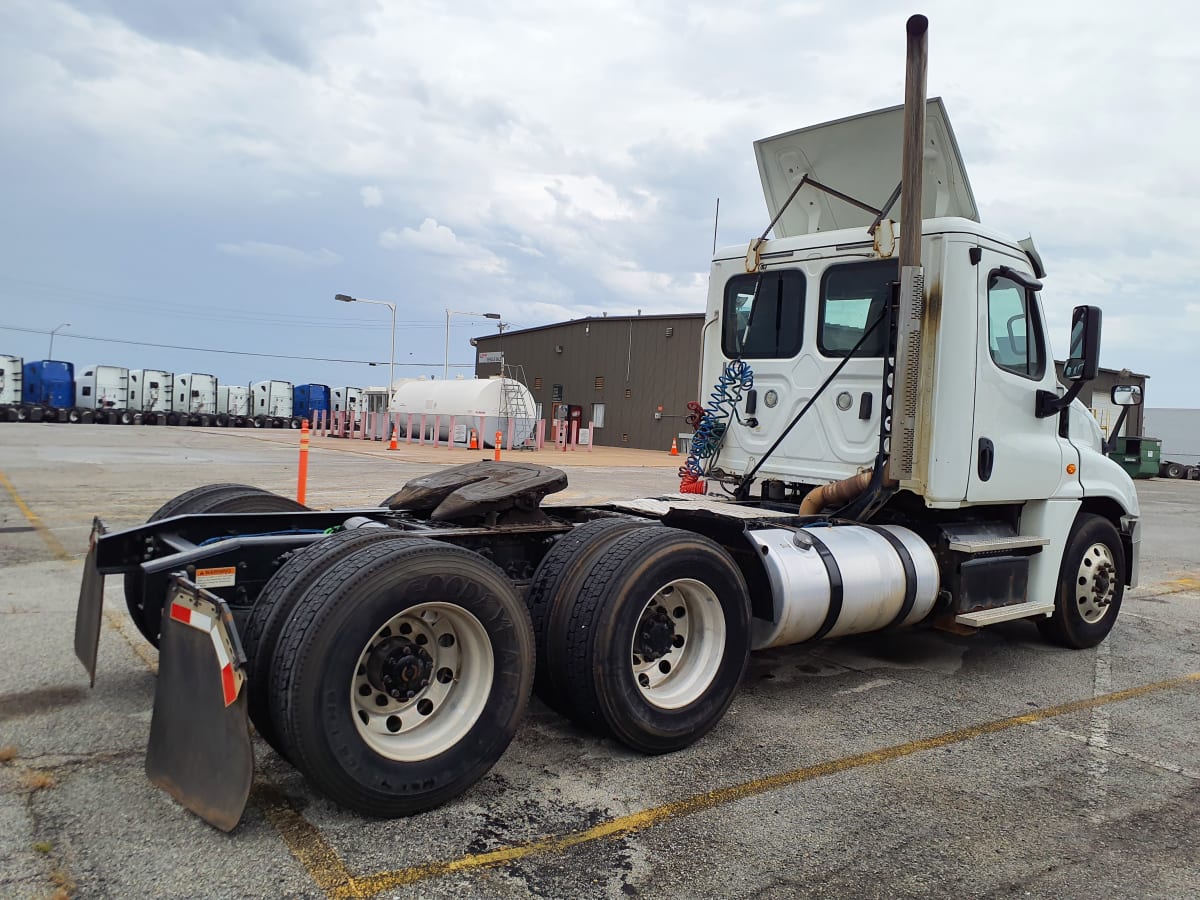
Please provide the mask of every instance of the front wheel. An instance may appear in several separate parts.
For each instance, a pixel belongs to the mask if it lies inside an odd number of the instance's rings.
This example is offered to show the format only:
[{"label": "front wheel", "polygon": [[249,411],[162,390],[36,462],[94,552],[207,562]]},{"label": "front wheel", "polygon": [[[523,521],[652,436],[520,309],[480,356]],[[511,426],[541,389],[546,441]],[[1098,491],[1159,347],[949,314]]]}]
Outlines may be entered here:
[{"label": "front wheel", "polygon": [[532,691],[533,635],[527,611],[502,570],[472,551],[435,542],[381,542],[351,554],[321,575],[298,603],[280,635],[270,682],[272,715],[290,760],[319,788],[337,802],[364,814],[380,816],[408,815],[437,806],[461,794],[490,769],[511,742]]},{"label": "front wheel", "polygon": [[719,721],[731,703],[747,666],[750,647],[750,607],[747,586],[737,565],[723,548],[705,537],[678,529],[656,526],[638,529],[609,544],[600,558],[594,560],[577,596],[554,611],[547,638],[551,647],[561,644],[566,653],[551,655],[551,678],[562,680],[571,717],[600,732],[610,734],[638,751],[658,754],[682,749],[699,739]]},{"label": "front wheel", "polygon": [[1122,601],[1126,577],[1124,552],[1119,534],[1111,522],[1099,516],[1085,513],[1077,517],[1061,566],[1058,591],[1052,616],[1035,620],[1042,635],[1052,642],[1074,649],[1091,648],[1102,642],[1114,626]]}]

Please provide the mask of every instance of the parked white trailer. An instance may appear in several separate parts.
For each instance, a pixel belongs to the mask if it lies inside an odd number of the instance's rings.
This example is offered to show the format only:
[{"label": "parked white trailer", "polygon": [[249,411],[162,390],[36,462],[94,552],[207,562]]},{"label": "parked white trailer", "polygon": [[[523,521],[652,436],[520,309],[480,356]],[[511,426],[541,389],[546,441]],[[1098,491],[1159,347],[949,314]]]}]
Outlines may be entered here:
[{"label": "parked white trailer", "polygon": [[133,424],[134,416],[129,407],[129,370],[123,367],[100,365],[93,365],[85,368],[75,379],[75,405],[78,410],[92,410],[96,421],[125,424]]},{"label": "parked white trailer", "polygon": [[301,420],[293,416],[293,385],[289,382],[277,380],[255,382],[250,387],[251,411],[254,427],[300,428]]},{"label": "parked white trailer", "polygon": [[172,408],[172,394],[174,386],[174,374],[166,371],[141,369],[129,371],[129,408],[142,414],[142,422],[149,424],[163,421]]},{"label": "parked white trailer", "polygon": [[240,385],[219,385],[217,407],[219,416],[225,416],[225,424],[236,427],[240,427],[248,422],[250,415],[250,390],[248,386]]},{"label": "parked white trailer", "polygon": [[[1137,584],[1141,518],[1133,481],[1103,450],[1099,426],[1077,396],[1099,370],[1101,311],[1089,305],[1074,309],[1064,389],[1057,382],[1040,293],[1045,270],[1034,246],[982,226],[944,107],[925,100],[925,17],[908,20],[906,107],[844,119],[758,142],[759,167],[774,235],[718,250],[711,262],[701,369],[708,405],[698,420],[678,494],[576,506],[540,502],[568,485],[565,472],[540,465],[485,460],[416,478],[377,505],[317,512],[256,488],[215,483],[178,496],[145,526],[108,534],[98,518],[80,592],[75,647],[94,679],[105,574],[122,574],[132,621],[161,652],[146,770],[154,782],[221,829],[236,826],[250,792],[255,760],[247,721],[332,800],[370,816],[407,815],[442,804],[471,787],[494,764],[518,729],[530,689],[578,724],[648,755],[679,750],[702,738],[730,708],[754,649],[886,629],[897,645],[916,627],[942,627],[957,634],[1025,618],[1050,642],[1075,650],[1098,646],[1117,622],[1125,588]],[[174,572],[228,573],[200,584]],[[1140,391],[1112,392],[1113,402],[1140,403]],[[469,401],[436,411],[492,412]],[[1002,679],[991,686],[996,699],[1012,690]],[[876,53],[855,64],[880,67]],[[899,197],[900,223],[888,218]]]},{"label": "parked white trailer", "polygon": [[177,425],[189,424],[207,426],[214,423],[217,412],[217,394],[218,382],[216,376],[206,373],[184,373],[175,375],[172,397],[171,413],[167,414],[167,423]]},{"label": "parked white trailer", "polygon": [[23,358],[5,355],[0,355],[0,421],[19,421],[24,417],[21,408],[22,394],[21,390]]}]

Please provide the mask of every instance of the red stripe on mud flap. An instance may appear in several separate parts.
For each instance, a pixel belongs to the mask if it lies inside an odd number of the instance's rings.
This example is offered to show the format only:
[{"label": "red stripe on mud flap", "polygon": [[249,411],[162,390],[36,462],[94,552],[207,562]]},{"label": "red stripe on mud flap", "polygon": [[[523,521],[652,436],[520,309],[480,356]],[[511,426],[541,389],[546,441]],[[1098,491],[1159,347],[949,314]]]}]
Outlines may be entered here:
[{"label": "red stripe on mud flap", "polygon": [[223,689],[224,703],[226,707],[232,704],[237,698],[237,688],[232,664],[226,664],[221,671],[222,685]]},{"label": "red stripe on mud flap", "polygon": [[191,625],[191,609],[181,604],[173,603],[170,610],[170,617],[184,624]]}]

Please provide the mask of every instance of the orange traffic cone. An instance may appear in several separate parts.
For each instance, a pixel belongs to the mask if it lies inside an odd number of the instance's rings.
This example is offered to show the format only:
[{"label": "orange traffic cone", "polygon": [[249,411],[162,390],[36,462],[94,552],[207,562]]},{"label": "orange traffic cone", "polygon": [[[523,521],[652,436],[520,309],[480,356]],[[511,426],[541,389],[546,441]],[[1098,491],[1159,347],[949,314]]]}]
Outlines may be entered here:
[{"label": "orange traffic cone", "polygon": [[680,455],[677,443],[677,439],[673,436],[669,455],[676,456]]},{"label": "orange traffic cone", "polygon": [[398,431],[396,426],[394,424],[388,449],[391,450],[398,450]]},{"label": "orange traffic cone", "polygon": [[470,437],[469,450],[478,450],[479,448],[477,436],[477,433],[473,428],[470,433]]}]

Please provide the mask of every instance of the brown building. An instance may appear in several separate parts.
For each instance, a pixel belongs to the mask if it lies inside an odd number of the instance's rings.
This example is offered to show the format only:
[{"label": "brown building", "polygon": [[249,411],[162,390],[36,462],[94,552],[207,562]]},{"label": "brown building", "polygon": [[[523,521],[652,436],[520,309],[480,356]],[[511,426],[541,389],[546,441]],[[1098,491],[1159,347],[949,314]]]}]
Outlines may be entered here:
[{"label": "brown building", "polygon": [[688,401],[698,400],[702,313],[693,314],[595,317],[476,338],[476,377],[484,378],[500,374],[500,358],[510,367],[520,367],[523,379],[540,408],[540,417],[550,419],[567,413],[559,407],[578,407],[579,419],[585,429],[591,421],[596,445],[659,450],[669,450],[673,436],[691,431],[684,421]]}]

